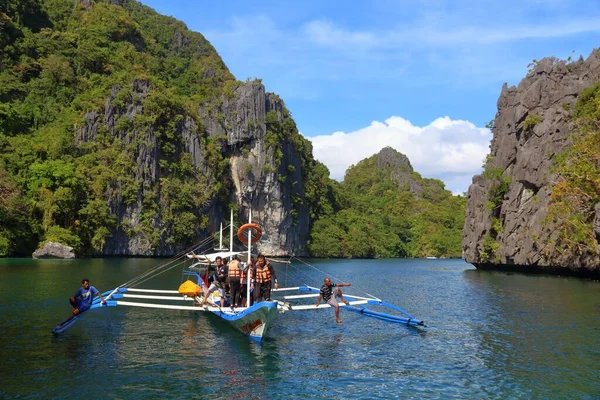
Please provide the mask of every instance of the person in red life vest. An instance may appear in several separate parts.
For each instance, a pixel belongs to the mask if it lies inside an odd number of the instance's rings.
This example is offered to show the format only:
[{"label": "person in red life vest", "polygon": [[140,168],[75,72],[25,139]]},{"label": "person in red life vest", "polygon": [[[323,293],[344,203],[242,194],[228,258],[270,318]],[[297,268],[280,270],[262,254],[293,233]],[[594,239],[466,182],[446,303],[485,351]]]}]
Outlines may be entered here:
[{"label": "person in red life vest", "polygon": [[259,302],[263,300],[270,301],[272,282],[274,282],[274,288],[277,289],[278,285],[274,268],[266,259],[264,255],[260,254],[257,258],[254,295],[255,302]]},{"label": "person in red life vest", "polygon": [[317,300],[316,307],[320,305],[322,298],[325,302],[325,303],[335,307],[335,312],[336,322],[341,325],[342,322],[339,316],[339,305],[335,298],[334,292],[334,288],[338,288],[337,289],[335,294],[341,299],[339,300],[343,302],[347,305],[349,305],[348,301],[344,299],[342,292],[340,287],[351,286],[351,283],[343,283],[335,284],[331,282],[330,278],[324,278],[324,285],[321,287],[319,296]]}]

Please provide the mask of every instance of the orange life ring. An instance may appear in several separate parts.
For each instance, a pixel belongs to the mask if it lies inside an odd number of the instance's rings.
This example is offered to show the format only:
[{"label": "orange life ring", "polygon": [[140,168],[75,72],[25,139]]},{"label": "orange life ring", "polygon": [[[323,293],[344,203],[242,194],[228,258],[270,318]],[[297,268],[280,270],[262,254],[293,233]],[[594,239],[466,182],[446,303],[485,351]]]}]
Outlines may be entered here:
[{"label": "orange life ring", "polygon": [[255,243],[256,242],[261,238],[262,232],[262,231],[259,225],[254,223],[249,223],[242,225],[238,230],[237,234],[238,238],[242,243],[246,244],[248,243],[248,239],[244,234],[244,232],[251,229],[255,231],[255,232],[252,237],[251,242],[251,243]]}]

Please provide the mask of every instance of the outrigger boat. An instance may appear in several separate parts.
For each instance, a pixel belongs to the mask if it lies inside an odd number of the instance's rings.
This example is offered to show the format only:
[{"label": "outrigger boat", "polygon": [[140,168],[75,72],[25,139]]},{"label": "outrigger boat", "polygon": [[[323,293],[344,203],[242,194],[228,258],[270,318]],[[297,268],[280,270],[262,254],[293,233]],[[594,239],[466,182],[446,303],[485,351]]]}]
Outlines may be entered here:
[{"label": "outrigger boat", "polygon": [[[304,284],[299,286],[271,289],[272,300],[259,302],[249,306],[239,307],[231,307],[217,293],[209,294],[206,289],[208,285],[201,273],[220,256],[224,260],[243,256],[243,252],[233,250],[233,211],[230,223],[229,248],[223,248],[222,241],[223,228],[220,229],[220,243],[218,251],[207,254],[198,254],[198,249],[206,245],[206,241],[183,253],[167,263],[160,265],[120,286],[102,294],[106,300],[106,304],[102,304],[99,297],[95,298],[92,305],[88,311],[104,307],[114,307],[119,306],[189,311],[199,313],[210,313],[216,315],[253,340],[260,342],[279,313],[316,310],[315,300],[319,295],[321,289]],[[414,327],[426,327],[425,323],[401,308],[370,295],[361,296],[344,293],[344,297],[350,301],[346,304],[340,303],[341,308],[386,321]],[[189,279],[177,289],[148,289],[135,287],[157,275],[183,264],[184,274]],[[260,227],[251,221],[251,211],[248,223],[243,225],[236,232],[240,241],[248,245],[246,260],[250,261],[252,256],[251,247],[260,237],[262,233]],[[55,334],[60,334],[69,328],[83,316],[80,314],[59,324],[51,331]],[[394,313],[375,311],[366,306],[377,306],[394,311]],[[246,294],[247,302],[251,297],[251,289],[248,283]],[[302,260],[295,258],[297,262],[313,268],[318,269]],[[288,261],[269,260],[274,263],[283,262],[294,265]],[[184,265],[191,260],[190,267]],[[326,303],[319,308],[329,307]],[[196,279],[195,283],[189,278]]]}]

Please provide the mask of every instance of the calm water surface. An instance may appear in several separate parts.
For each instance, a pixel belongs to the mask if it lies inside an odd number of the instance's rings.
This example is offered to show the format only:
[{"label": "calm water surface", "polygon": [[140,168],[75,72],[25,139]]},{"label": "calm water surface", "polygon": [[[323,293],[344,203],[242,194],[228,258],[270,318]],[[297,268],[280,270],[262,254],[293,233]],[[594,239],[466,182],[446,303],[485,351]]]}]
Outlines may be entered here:
[{"label": "calm water surface", "polygon": [[[140,398],[327,399],[447,398],[472,399],[600,399],[600,283],[570,278],[479,271],[460,260],[311,260],[313,264],[330,275],[353,283],[353,292],[359,289],[401,306],[430,325],[423,331],[341,311],[344,326],[336,326],[332,308],[280,315],[261,344],[252,343],[216,317],[176,311],[124,308],[109,308],[90,312],[62,336],[52,337],[50,329],[71,312],[68,300],[86,276],[101,292],[114,287],[162,262],[151,259],[33,260],[25,259],[0,259],[0,398],[97,398],[120,399]],[[277,266],[279,284],[295,285],[304,283],[318,286],[324,275],[298,266]],[[178,288],[182,270],[172,271],[142,285],[148,288]]]}]

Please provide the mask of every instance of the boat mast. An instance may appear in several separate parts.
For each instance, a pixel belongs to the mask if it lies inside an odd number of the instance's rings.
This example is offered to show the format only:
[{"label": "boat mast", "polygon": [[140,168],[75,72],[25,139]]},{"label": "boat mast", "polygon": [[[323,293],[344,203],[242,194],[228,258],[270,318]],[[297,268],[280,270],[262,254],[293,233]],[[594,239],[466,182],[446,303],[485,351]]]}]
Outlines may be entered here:
[{"label": "boat mast", "polygon": [[220,224],[220,235],[219,250],[220,252],[223,248],[222,242],[223,240],[223,232],[222,221]]},{"label": "boat mast", "polygon": [[230,212],[230,238],[229,251],[232,252],[233,252],[233,209],[231,209]]},{"label": "boat mast", "polygon": [[[250,277],[251,269],[251,256],[252,234],[252,229],[248,229],[248,254],[247,258],[248,262],[247,281],[247,291],[246,295],[247,302],[246,306],[249,307],[251,303],[250,298],[250,289],[251,281]],[[249,209],[249,219],[248,223],[252,223],[251,208],[249,208]]]},{"label": "boat mast", "polygon": [[[214,251],[222,252],[228,249],[223,248],[223,224],[221,221],[220,225],[219,234],[219,247],[214,249],[216,250]],[[230,246],[229,252],[230,251],[232,251]]]}]

